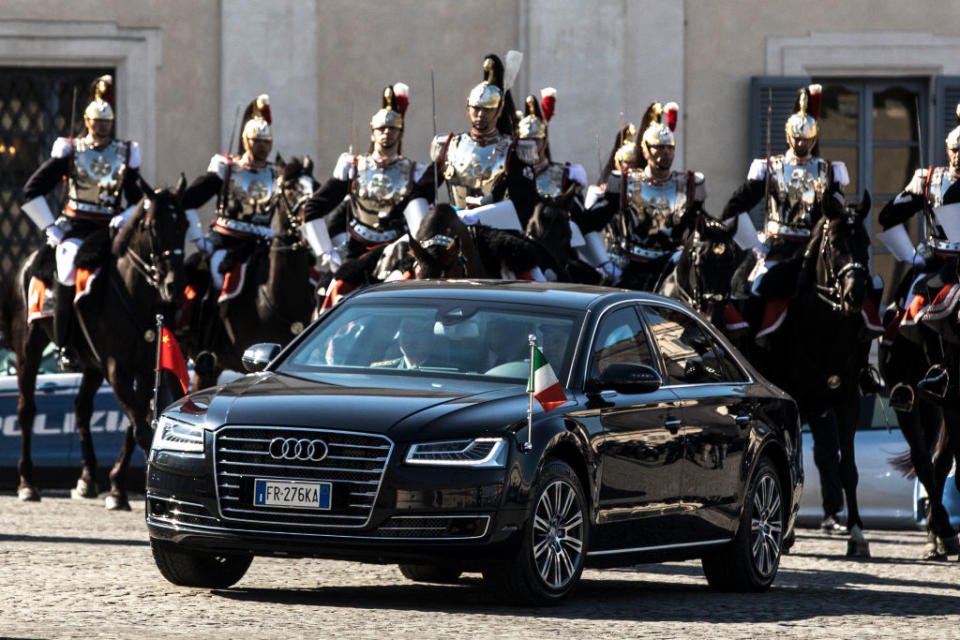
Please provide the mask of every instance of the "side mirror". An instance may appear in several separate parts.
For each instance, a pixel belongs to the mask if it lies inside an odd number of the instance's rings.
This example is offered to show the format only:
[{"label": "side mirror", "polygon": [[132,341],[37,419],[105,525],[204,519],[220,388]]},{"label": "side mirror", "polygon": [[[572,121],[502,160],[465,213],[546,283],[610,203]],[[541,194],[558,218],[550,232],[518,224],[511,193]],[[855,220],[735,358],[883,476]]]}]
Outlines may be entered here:
[{"label": "side mirror", "polygon": [[257,343],[247,348],[244,352],[242,358],[242,364],[248,372],[258,372],[263,370],[271,360],[273,360],[281,350],[281,345],[274,343]]},{"label": "side mirror", "polygon": [[613,390],[621,393],[634,394],[650,393],[660,388],[663,383],[661,376],[655,369],[647,365],[631,363],[614,363],[607,366],[598,378],[591,380],[588,390],[592,392],[599,392],[605,390]]}]

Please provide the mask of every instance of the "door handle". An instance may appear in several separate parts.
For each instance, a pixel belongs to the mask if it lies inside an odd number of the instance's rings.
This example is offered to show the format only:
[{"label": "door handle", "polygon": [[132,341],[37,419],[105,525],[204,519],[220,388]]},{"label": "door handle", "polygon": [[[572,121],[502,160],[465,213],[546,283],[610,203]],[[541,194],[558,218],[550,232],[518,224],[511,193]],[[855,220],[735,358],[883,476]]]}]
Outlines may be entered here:
[{"label": "door handle", "polygon": [[664,422],[664,425],[668,431],[669,431],[673,434],[677,433],[681,424],[681,419],[669,419]]}]

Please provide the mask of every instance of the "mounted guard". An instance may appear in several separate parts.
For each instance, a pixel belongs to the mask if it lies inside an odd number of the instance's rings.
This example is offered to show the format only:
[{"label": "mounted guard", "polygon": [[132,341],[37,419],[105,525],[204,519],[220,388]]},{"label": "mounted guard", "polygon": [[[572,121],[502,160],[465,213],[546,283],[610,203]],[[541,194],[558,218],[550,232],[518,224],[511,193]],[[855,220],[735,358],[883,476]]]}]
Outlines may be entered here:
[{"label": "mounted guard", "polygon": [[[409,103],[409,87],[402,82],[384,88],[381,107],[370,119],[371,140],[369,153],[364,154],[344,153],[340,155],[332,176],[306,203],[303,232],[312,250],[321,260],[321,266],[336,274],[337,282],[328,290],[336,297],[343,295],[357,286],[376,278],[372,276],[379,250],[401,238],[409,230],[415,234],[433,199],[432,183],[417,187],[428,165],[411,160],[402,154],[404,119]],[[349,265],[341,273],[340,268],[345,264]]]},{"label": "mounted guard", "polygon": [[[225,282],[225,275],[233,268],[240,266],[251,254],[258,241],[272,238],[270,202],[275,193],[278,174],[275,164],[268,161],[272,146],[272,118],[268,95],[262,94],[250,102],[245,110],[241,126],[241,139],[237,155],[217,154],[212,157],[206,173],[193,181],[184,195],[184,204],[192,224],[187,239],[196,243],[197,248],[210,256],[209,266],[213,285],[217,290],[235,283]],[[217,198],[215,218],[210,232],[205,238],[201,232],[196,209],[215,197]]]},{"label": "mounted guard", "polygon": [[[526,228],[527,236],[539,242],[555,263],[552,267],[554,273],[546,272],[548,279],[572,280],[580,282],[599,283],[601,276],[593,268],[609,259],[603,250],[598,259],[584,261],[579,256],[590,252],[581,227],[588,223],[583,194],[587,186],[586,172],[582,165],[553,161],[549,143],[548,124],[556,110],[556,89],[549,87],[541,90],[540,100],[530,94],[525,101],[525,114],[518,124],[518,138],[522,141],[531,140],[536,146],[536,158],[532,164],[534,183],[540,202]],[[602,249],[604,241],[595,230],[590,239]]]},{"label": "mounted guard", "polygon": [[693,227],[706,199],[705,179],[702,173],[691,171],[681,172],[672,170],[675,152],[675,129],[677,125],[679,108],[675,101],[665,105],[655,101],[646,109],[640,129],[629,127],[627,139],[615,154],[615,170],[611,174],[603,194],[591,211],[591,225],[604,228],[612,264],[607,270],[621,285],[635,289],[653,291],[673,267],[684,233]]},{"label": "mounted guard", "polygon": [[[788,147],[786,153],[753,160],[745,183],[738,188],[727,203],[721,216],[724,221],[736,219],[738,245],[750,251],[735,285],[735,295],[785,299],[792,295],[796,287],[804,251],[814,229],[828,208],[832,214],[841,215],[845,203],[843,190],[850,181],[844,162],[826,160],[812,154],[817,141],[822,87],[815,84],[800,90],[793,113],[785,123],[785,135]],[[748,214],[760,201],[764,201],[765,220],[762,232],[758,234]]]},{"label": "mounted guard", "polygon": [[[25,185],[21,208],[38,228],[45,233],[47,244],[55,248],[56,264],[56,284],[54,296],[54,342],[59,348],[59,362],[62,369],[72,369],[75,365],[75,354],[70,353],[69,346],[74,325],[74,307],[77,272],[74,262],[78,251],[86,238],[98,230],[120,227],[133,212],[142,195],[139,183],[141,159],[139,145],[134,141],[114,139],[113,79],[109,74],[95,80],[91,86],[92,99],[84,110],[85,135],[80,138],[58,137],[53,145],[50,158],[33,173]],[[45,198],[61,181],[65,181],[62,213],[55,218]],[[39,302],[44,300],[46,292],[35,288],[41,284],[35,280],[30,296]],[[46,313],[39,307],[32,312],[32,317],[42,317]]]}]

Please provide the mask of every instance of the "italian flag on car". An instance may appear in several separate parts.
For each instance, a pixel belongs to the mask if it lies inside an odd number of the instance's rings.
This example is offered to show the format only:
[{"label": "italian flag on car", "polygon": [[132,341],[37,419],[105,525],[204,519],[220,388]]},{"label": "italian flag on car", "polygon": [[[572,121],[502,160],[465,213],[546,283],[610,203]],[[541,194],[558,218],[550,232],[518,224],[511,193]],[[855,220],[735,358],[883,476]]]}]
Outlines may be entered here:
[{"label": "italian flag on car", "polygon": [[532,359],[531,376],[528,382],[527,392],[533,394],[546,412],[550,411],[565,403],[567,399],[555,373],[539,348],[534,346],[532,350]]}]

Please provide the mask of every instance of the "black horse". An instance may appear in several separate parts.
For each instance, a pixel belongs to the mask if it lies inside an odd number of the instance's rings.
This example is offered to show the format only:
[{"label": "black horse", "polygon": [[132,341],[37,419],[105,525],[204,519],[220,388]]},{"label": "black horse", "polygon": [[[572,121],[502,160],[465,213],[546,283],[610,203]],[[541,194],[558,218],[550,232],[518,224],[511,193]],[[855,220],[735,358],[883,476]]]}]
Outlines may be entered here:
[{"label": "black horse", "polygon": [[[97,497],[96,473],[97,463],[90,428],[94,396],[105,377],[109,381],[129,422],[120,456],[109,473],[111,488],[107,500],[108,509],[129,509],[126,488],[126,471],[137,444],[147,453],[151,445],[150,405],[153,391],[156,344],[155,315],[181,294],[186,282],[183,273],[183,243],[188,224],[180,201],[187,181],[182,176],[175,191],[144,189],[146,195],[111,243],[106,228],[89,235],[77,254],[75,266],[96,274],[75,307],[80,331],[75,333],[74,347],[82,369],[81,383],[74,405],[83,462],[81,476],[73,493],[74,497]],[[32,276],[52,285],[53,271],[52,250],[44,246],[27,257],[14,284],[5,288],[2,323],[16,356],[19,393],[17,418],[21,431],[18,498],[36,502],[42,496],[33,483],[31,448],[33,420],[36,414],[35,387],[43,348],[53,339],[51,318],[40,318],[28,323],[28,290]],[[173,387],[165,391],[165,398],[177,397]]]},{"label": "black horse", "polygon": [[[195,390],[213,385],[224,368],[243,372],[242,356],[245,349],[254,343],[265,342],[286,343],[304,329],[311,319],[315,306],[315,286],[310,273],[316,259],[300,234],[304,205],[317,186],[311,175],[312,161],[295,159],[285,164],[278,160],[281,169],[276,191],[271,200],[273,237],[269,240],[257,240],[248,251],[226,258],[243,272],[241,287],[230,297],[211,290],[204,295],[199,320],[193,329],[184,333],[182,340],[186,351],[195,361],[196,369]],[[198,284],[199,288],[209,290],[209,281]]]},{"label": "black horse", "polygon": [[[957,259],[944,263],[943,277],[934,276],[933,280],[942,284],[942,296],[933,296],[925,308],[899,309],[881,343],[880,364],[884,379],[891,385],[890,404],[896,413],[901,431],[909,446],[908,454],[893,459],[894,464],[907,475],[914,473],[927,492],[929,498],[926,517],[927,539],[922,554],[923,559],[945,559],[949,556],[960,554],[960,541],[942,504],[942,499],[947,476],[954,460],[960,465],[960,387],[954,373],[960,370],[960,334],[955,297],[960,294],[960,285],[943,283],[944,279],[957,283]],[[912,283],[917,275],[910,271],[906,284]]]},{"label": "black horse", "polygon": [[412,271],[415,279],[442,278],[482,278],[487,276],[488,272],[484,264],[470,228],[465,225],[457,215],[456,211],[448,204],[439,204],[430,210],[421,223],[415,237],[409,236],[409,250],[415,261]]},{"label": "black horse", "polygon": [[810,425],[814,439],[814,458],[820,475],[825,517],[841,512],[846,498],[849,534],[847,555],[869,557],[869,546],[863,535],[863,524],[859,514],[856,492],[858,482],[854,446],[854,438],[860,410],[860,381],[873,335],[862,315],[869,294],[876,295],[867,265],[870,239],[863,223],[871,205],[867,195],[855,211],[847,210],[833,217],[825,217],[812,234],[805,253],[797,292],[791,301],[781,328],[768,336],[764,347],[751,348],[751,359],[766,376],[796,399],[802,418]]},{"label": "black horse", "polygon": [[732,340],[739,345],[739,339],[748,328],[731,301],[732,278],[742,259],[741,252],[733,240],[733,235],[725,224],[705,214],[700,214],[691,233],[687,235],[674,270],[665,277],[658,290],[659,294],[678,299],[701,313]]},{"label": "black horse", "polygon": [[536,205],[527,223],[524,235],[536,244],[539,255],[539,262],[547,276],[552,271],[558,281],[591,284],[600,284],[603,275],[579,257],[575,249],[571,246],[572,234],[572,225],[571,211],[580,206],[572,189],[559,198],[542,201]]}]

